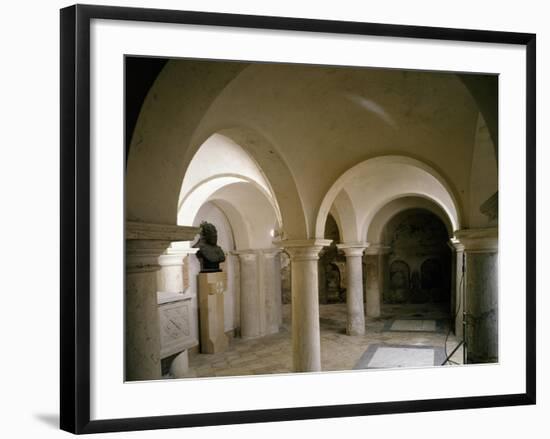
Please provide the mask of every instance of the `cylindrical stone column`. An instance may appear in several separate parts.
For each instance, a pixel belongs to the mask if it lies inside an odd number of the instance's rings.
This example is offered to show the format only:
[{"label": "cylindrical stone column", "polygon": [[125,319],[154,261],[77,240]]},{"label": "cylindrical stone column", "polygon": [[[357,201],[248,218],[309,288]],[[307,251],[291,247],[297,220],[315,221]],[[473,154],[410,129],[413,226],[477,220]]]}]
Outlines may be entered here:
[{"label": "cylindrical stone column", "polygon": [[262,251],[263,265],[264,265],[262,282],[265,293],[265,316],[266,324],[265,333],[268,334],[278,333],[282,311],[281,276],[279,259],[280,249],[267,249]]},{"label": "cylindrical stone column", "polygon": [[188,255],[197,253],[198,248],[190,248],[188,243],[176,242],[171,244],[164,254],[159,257],[160,270],[157,275],[157,279],[158,291],[168,293],[183,294],[188,285],[189,279],[185,272],[188,267],[185,267],[185,260]]},{"label": "cylindrical stone column", "polygon": [[463,336],[463,294],[465,290],[465,274],[463,270],[464,264],[463,266],[464,245],[455,238],[452,238],[448,244],[452,251],[451,293],[451,309],[454,326],[454,331],[457,338],[461,339]]},{"label": "cylindrical stone column", "polygon": [[378,318],[381,314],[381,306],[384,290],[387,286],[388,271],[387,267],[389,247],[378,244],[371,244],[365,251],[366,255],[365,259],[366,263],[366,278],[365,282],[366,290],[366,316],[373,318]]},{"label": "cylindrical stone column", "polygon": [[283,246],[289,254],[291,262],[291,283],[292,297],[291,301],[292,311],[292,332],[293,368],[295,372],[321,371],[320,334],[318,288],[318,263],[319,253],[323,246],[330,245],[331,240],[318,240],[308,240],[282,241]]},{"label": "cylindrical stone column", "polygon": [[346,333],[349,335],[365,335],[365,314],[363,298],[362,256],[367,244],[362,243],[352,244],[337,244],[338,248],[343,251],[346,257],[346,294],[347,316],[347,322]]},{"label": "cylindrical stone column", "polygon": [[160,333],[157,304],[157,272],[160,268],[158,261],[160,254],[165,251],[170,242],[153,240],[126,240],[126,275],[125,328],[126,372],[125,377],[127,381],[161,379],[160,346]]},{"label": "cylindrical stone column", "polygon": [[469,229],[461,230],[455,233],[456,238],[464,245],[465,259],[465,297],[464,304],[466,324],[465,336],[467,357],[467,363],[492,363],[498,361],[498,228],[485,228],[483,229]]},{"label": "cylindrical stone column", "polygon": [[252,251],[248,252],[238,252],[240,264],[240,303],[241,311],[240,315],[241,333],[241,338],[253,338],[261,336],[261,314],[263,311],[260,306],[260,300],[258,274],[258,253]]}]

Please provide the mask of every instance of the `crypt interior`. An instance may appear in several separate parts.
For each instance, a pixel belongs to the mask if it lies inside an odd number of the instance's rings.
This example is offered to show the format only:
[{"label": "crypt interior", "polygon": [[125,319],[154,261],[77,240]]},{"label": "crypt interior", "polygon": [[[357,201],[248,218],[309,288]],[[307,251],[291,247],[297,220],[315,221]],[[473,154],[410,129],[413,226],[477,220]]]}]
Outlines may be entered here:
[{"label": "crypt interior", "polygon": [[[451,366],[498,362],[498,76],[334,66],[126,57],[126,153],[125,198],[126,207],[125,376],[127,381],[409,367]],[[205,272],[197,255],[197,242],[204,222],[214,225],[224,258],[217,271]]]}]

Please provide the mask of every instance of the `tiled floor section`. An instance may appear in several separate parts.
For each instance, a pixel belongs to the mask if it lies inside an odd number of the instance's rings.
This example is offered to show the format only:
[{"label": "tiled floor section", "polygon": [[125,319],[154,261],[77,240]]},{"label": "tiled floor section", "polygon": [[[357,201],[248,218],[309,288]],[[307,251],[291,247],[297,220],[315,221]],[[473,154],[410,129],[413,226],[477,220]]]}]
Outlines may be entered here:
[{"label": "tiled floor section", "polygon": [[368,348],[356,365],[354,369],[381,368],[425,367],[441,365],[446,357],[443,347],[428,346],[388,345],[370,344]]},{"label": "tiled floor section", "polygon": [[409,331],[432,332],[436,331],[436,320],[394,320],[392,325],[389,327],[393,331]]},{"label": "tiled floor section", "polygon": [[[416,326],[410,331],[385,331],[384,326],[388,320],[405,320],[416,319],[427,322],[445,318],[445,313],[434,307],[418,305],[384,306],[382,319],[367,319],[365,336],[349,336],[345,334],[346,318],[346,304],[320,305],[322,371],[352,370],[357,364],[371,344],[386,345],[444,347],[447,330],[440,332],[423,332],[418,330]],[[240,376],[245,375],[279,373],[292,373],[292,360],[290,334],[290,306],[286,304],[283,308],[283,326],[280,333],[253,340],[232,339],[228,351],[217,354],[195,354],[190,356],[190,367],[188,377]],[[377,367],[392,367],[392,362],[388,360],[386,366],[382,355],[376,359]],[[446,345],[449,352],[456,346],[457,342],[454,336],[450,335]],[[451,360],[460,362],[462,354],[459,349]],[[423,366],[427,359],[420,359],[409,366]],[[427,356],[427,352],[411,355]],[[431,324],[426,324],[426,329],[432,328]]]}]

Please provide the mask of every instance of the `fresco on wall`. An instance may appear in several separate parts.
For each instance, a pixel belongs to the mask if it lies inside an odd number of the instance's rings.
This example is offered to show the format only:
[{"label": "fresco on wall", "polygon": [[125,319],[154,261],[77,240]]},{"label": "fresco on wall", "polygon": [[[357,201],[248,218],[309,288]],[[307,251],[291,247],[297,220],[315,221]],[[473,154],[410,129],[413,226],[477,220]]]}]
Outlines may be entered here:
[{"label": "fresco on wall", "polygon": [[385,239],[391,247],[389,258],[390,283],[383,296],[384,303],[437,303],[450,301],[451,259],[451,253],[447,243],[449,239],[447,229],[441,220],[431,212],[421,209],[411,209],[396,216],[387,225],[385,231]]}]

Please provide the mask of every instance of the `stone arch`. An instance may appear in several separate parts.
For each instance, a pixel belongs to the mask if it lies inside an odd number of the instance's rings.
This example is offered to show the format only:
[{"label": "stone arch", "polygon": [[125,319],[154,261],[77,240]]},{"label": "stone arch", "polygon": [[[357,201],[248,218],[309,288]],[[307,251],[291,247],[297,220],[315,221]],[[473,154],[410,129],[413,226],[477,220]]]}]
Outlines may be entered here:
[{"label": "stone arch", "polygon": [[307,236],[307,225],[303,207],[293,175],[276,148],[270,140],[256,130],[240,125],[228,127],[219,127],[212,131],[199,126],[193,138],[193,144],[199,144],[210,137],[212,132],[225,137],[241,147],[255,163],[263,175],[271,193],[278,207],[280,218],[282,239],[295,239]]},{"label": "stone arch", "polygon": [[202,62],[198,61],[193,63],[168,62],[158,76],[145,99],[133,133],[127,162],[126,179],[126,203],[128,220],[168,224],[176,223],[180,187],[190,163],[198,149],[213,134],[221,134],[238,144],[258,165],[267,180],[281,212],[283,238],[290,239],[307,237],[307,227],[305,216],[294,178],[278,151],[267,138],[256,130],[239,124],[225,124],[214,127],[206,123],[208,111],[224,88],[245,69],[248,63],[232,63],[223,69],[212,70],[208,61]]},{"label": "stone arch", "polygon": [[452,237],[454,232],[452,221],[443,209],[430,198],[415,195],[413,196],[406,196],[398,197],[390,201],[378,210],[369,223],[363,226],[364,235],[369,243],[382,243],[384,239],[383,232],[386,225],[396,216],[402,212],[409,209],[416,208],[427,210],[437,216],[444,224],[450,237]]},{"label": "stone arch", "polygon": [[318,238],[323,236],[323,226],[327,215],[336,198],[344,188],[355,205],[359,216],[358,223],[362,225],[360,236],[366,236],[368,225],[377,212],[386,204],[394,199],[406,196],[418,196],[431,199],[440,206],[451,220],[453,231],[460,228],[461,216],[457,199],[446,180],[434,169],[421,161],[405,156],[395,156],[391,155],[371,158],[352,167],[339,177],[326,194],[318,211],[315,233]]},{"label": "stone arch", "polygon": [[345,189],[337,195],[331,208],[330,212],[334,217],[339,228],[341,242],[346,242],[348,243],[361,241],[361,238],[359,234],[357,223],[357,214],[352,201]]},{"label": "stone arch", "polygon": [[[275,212],[267,197],[252,184],[240,182],[225,186],[210,196],[209,201],[218,206],[225,214],[234,228],[235,241],[237,250],[260,249],[264,249],[273,247],[272,243],[274,232],[273,226],[275,217]],[[247,201],[245,204],[243,200]]]},{"label": "stone arch", "polygon": [[178,218],[177,223],[180,225],[191,224],[196,215],[200,206],[209,200],[217,192],[223,188],[229,186],[238,187],[240,186],[232,186],[239,183],[250,185],[264,197],[269,203],[273,209],[276,220],[277,227],[281,227],[281,218],[276,202],[268,192],[260,185],[255,181],[237,174],[221,174],[205,179],[196,185],[180,200],[178,208]]}]

